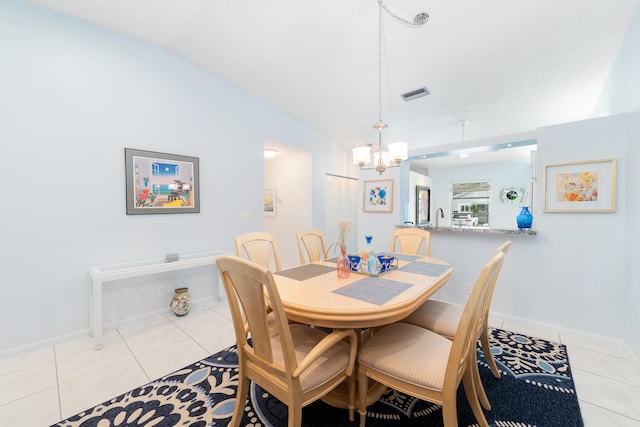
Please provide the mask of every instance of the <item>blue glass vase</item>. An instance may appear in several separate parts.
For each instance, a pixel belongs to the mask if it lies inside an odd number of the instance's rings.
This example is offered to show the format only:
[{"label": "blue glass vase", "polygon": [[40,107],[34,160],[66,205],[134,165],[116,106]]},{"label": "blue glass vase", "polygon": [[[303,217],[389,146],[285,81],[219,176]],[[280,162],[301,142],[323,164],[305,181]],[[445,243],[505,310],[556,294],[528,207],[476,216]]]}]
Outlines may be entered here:
[{"label": "blue glass vase", "polygon": [[530,229],[532,225],[533,217],[528,208],[529,207],[523,206],[525,207],[522,207],[520,212],[518,216],[516,217],[517,225],[519,229]]}]

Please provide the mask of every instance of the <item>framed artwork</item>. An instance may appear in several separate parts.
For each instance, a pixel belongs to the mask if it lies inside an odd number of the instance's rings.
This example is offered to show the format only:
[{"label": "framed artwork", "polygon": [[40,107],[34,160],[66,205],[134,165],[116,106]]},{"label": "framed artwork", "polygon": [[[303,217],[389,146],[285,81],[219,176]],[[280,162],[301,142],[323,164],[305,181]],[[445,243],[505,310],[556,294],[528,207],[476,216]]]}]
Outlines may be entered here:
[{"label": "framed artwork", "polygon": [[430,188],[425,186],[416,186],[415,203],[415,215],[416,225],[427,225],[430,221]]},{"label": "framed artwork", "polygon": [[598,160],[557,164],[545,165],[543,190],[544,200],[544,212],[616,212],[616,159],[611,159]]},{"label": "framed artwork", "polygon": [[152,214],[194,213],[200,213],[199,180],[199,158],[193,157],[125,148],[126,208],[127,215]]},{"label": "framed artwork", "polygon": [[363,212],[388,213],[393,212],[393,179],[388,180],[376,180],[364,181],[363,202]]},{"label": "framed artwork", "polygon": [[276,189],[264,189],[264,216],[277,216],[277,200]]}]

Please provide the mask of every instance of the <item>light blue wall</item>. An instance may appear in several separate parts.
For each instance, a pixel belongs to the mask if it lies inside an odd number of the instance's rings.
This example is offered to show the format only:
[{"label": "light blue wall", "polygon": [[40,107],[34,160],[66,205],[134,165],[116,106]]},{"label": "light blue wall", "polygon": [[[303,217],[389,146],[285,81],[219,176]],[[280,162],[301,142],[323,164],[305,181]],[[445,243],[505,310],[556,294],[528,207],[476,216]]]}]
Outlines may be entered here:
[{"label": "light blue wall", "polygon": [[[168,252],[191,253],[216,250],[233,251],[233,239],[237,234],[263,229],[263,141],[270,140],[300,147],[313,153],[311,185],[318,200],[312,200],[312,222],[324,224],[324,173],[346,174],[350,167],[347,151],[311,129],[166,50],[26,3],[11,0],[0,2],[0,95],[0,138],[2,149],[4,209],[0,210],[2,237],[0,281],[5,299],[0,315],[0,324],[19,326],[3,328],[0,350],[88,332],[88,270],[90,266],[164,257]],[[126,216],[125,211],[124,147],[195,156],[200,158],[201,214]],[[189,272],[137,280],[112,286],[105,293],[106,322],[156,310],[166,310],[169,300],[157,296],[158,283],[170,288],[188,284],[195,300],[214,295],[211,270],[204,268]]]},{"label": "light blue wall", "polygon": [[[504,265],[493,299],[492,310],[499,313],[600,335],[623,339],[624,315],[620,308],[625,297],[625,264],[624,249],[626,237],[626,196],[618,197],[617,213],[548,213],[542,211],[543,169],[548,164],[607,158],[618,158],[618,192],[622,195],[626,194],[627,183],[625,179],[627,146],[631,143],[628,137],[629,118],[626,114],[565,124],[537,129],[535,138],[538,143],[537,180],[534,187],[533,209],[535,236],[446,233],[436,232],[431,233],[431,255],[449,261],[454,268],[453,276],[436,297],[453,302],[464,303],[467,297],[463,291],[465,284],[475,282],[478,272],[494,250],[506,240],[512,240],[513,244]],[[505,180],[510,174],[495,176]]]},{"label": "light blue wall", "polygon": [[[20,326],[3,329],[0,350],[86,333],[88,322],[88,268],[92,265],[162,257],[166,252],[232,251],[234,235],[262,228],[263,140],[274,140],[312,152],[312,226],[323,227],[324,173],[350,175],[349,153],[312,130],[167,51],[25,3],[11,0],[0,2],[0,48],[4,61],[0,71],[0,134],[3,151],[5,209],[0,210],[3,233],[0,257],[0,281],[5,297],[0,323]],[[639,211],[629,183],[638,183],[639,133],[638,117],[618,116],[538,129],[539,173],[545,163],[612,157],[619,158],[619,202],[616,214],[547,214],[533,208],[539,236],[515,238],[491,307],[498,312],[624,339],[640,354],[637,328],[640,305],[637,264],[630,255],[638,253],[638,224],[626,211]],[[185,215],[125,216],[123,147],[154,150],[200,157],[202,213]],[[435,234],[432,238],[432,255],[454,262],[455,275],[444,291],[449,300],[463,302],[462,283],[475,279],[484,257],[504,241],[504,237],[470,236],[462,240],[457,236]],[[156,297],[154,282],[136,282],[135,290],[123,282],[107,296],[108,320],[164,308],[167,302]],[[393,214],[360,214],[358,236],[374,232],[381,251],[388,249],[392,228],[398,223],[402,209],[398,200]],[[631,58],[640,45],[637,18],[621,55],[625,72],[614,71],[611,87],[624,88],[639,71]],[[210,271],[203,269],[188,274],[163,278],[169,286],[189,283],[196,299],[212,296]],[[360,173],[360,179],[380,179],[377,174]],[[399,171],[389,171],[387,177],[399,180]],[[622,91],[611,89],[614,101]],[[242,157],[242,164],[228,160]]]},{"label": "light blue wall", "polygon": [[[594,111],[594,116],[606,115],[618,113],[635,112],[635,115],[630,117],[629,130],[629,144],[626,158],[629,164],[634,166],[628,168],[625,178],[631,184],[626,195],[628,203],[627,208],[629,212],[640,212],[640,201],[637,195],[636,187],[640,180],[640,115],[640,60],[640,8],[629,28],[622,47],[601,96],[598,104]],[[626,284],[624,300],[624,308],[625,318],[624,331],[625,339],[636,355],[640,360],[640,334],[637,329],[640,324],[640,264],[636,261],[634,255],[640,254],[640,226],[633,215],[629,215],[627,221],[627,238],[625,246],[626,270]]]}]

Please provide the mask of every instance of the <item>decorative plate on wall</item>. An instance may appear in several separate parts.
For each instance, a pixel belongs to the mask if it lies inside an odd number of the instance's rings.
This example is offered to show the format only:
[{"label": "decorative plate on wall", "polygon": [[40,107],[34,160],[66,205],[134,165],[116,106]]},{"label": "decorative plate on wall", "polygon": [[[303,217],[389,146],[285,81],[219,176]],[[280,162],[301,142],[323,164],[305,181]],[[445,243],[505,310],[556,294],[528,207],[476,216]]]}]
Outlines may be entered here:
[{"label": "decorative plate on wall", "polygon": [[524,189],[510,188],[506,188],[501,190],[500,197],[503,203],[508,204],[517,204],[521,203],[524,195]]}]

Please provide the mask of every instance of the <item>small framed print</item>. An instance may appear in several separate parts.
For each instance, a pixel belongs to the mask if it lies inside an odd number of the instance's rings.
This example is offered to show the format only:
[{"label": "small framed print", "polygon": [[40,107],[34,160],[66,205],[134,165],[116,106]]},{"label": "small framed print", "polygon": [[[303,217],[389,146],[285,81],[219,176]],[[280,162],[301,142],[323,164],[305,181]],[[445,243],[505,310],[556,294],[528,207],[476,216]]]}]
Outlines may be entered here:
[{"label": "small framed print", "polygon": [[276,189],[264,189],[264,216],[277,216],[277,200]]},{"label": "small framed print", "polygon": [[393,180],[372,180],[364,182],[363,203],[363,212],[388,213],[393,212]]},{"label": "small framed print", "polygon": [[611,159],[598,160],[568,163],[545,165],[543,189],[544,201],[544,212],[616,212],[616,159]]}]

